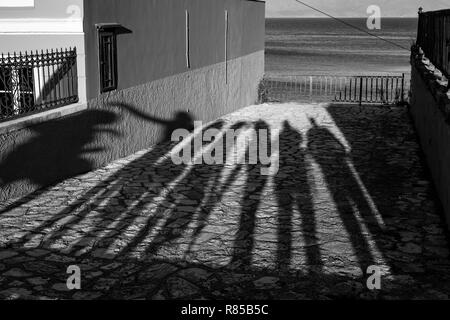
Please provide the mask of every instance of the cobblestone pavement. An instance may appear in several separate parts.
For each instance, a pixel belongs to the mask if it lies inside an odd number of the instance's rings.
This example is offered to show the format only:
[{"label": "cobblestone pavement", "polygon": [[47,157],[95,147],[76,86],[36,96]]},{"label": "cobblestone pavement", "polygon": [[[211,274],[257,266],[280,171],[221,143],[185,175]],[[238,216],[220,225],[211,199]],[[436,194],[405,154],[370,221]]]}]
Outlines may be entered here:
[{"label": "cobblestone pavement", "polygon": [[[439,206],[423,161],[416,136],[405,108],[365,107],[337,105],[270,104],[245,108],[209,125],[226,133],[212,143],[204,143],[206,148],[224,144],[229,128],[246,130],[251,128],[268,129],[276,137],[279,132],[279,152],[274,151],[272,157],[279,160],[279,171],[272,170],[270,175],[261,175],[261,165],[234,164],[230,161],[223,165],[174,165],[169,155],[174,146],[166,143],[115,162],[104,168],[68,180],[23,199],[3,205],[0,211],[0,297],[10,299],[24,298],[39,299],[189,299],[257,298],[266,299],[332,299],[336,298],[387,299],[409,298],[448,299],[450,291],[450,264],[447,237]],[[80,291],[68,291],[66,270],[71,264],[81,267],[82,287]],[[369,291],[366,286],[367,268],[372,264],[381,269],[381,290]],[[225,145],[227,155],[245,155],[245,145],[234,151]]]}]

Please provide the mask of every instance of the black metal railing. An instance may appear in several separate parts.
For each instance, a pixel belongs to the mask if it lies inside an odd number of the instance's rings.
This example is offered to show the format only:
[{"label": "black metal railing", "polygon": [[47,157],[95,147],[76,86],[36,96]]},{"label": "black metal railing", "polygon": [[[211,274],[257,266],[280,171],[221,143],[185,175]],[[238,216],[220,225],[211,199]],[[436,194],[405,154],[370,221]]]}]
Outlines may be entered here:
[{"label": "black metal railing", "polygon": [[407,101],[410,87],[409,79],[403,74],[397,75],[368,75],[348,76],[290,75],[268,76],[264,79],[263,84],[266,96],[269,102],[303,101],[329,102],[343,102],[363,104],[393,104]]},{"label": "black metal railing", "polygon": [[350,102],[362,104],[365,103],[372,103],[391,104],[404,102],[406,100],[405,93],[405,75],[403,74],[398,76],[356,76],[347,78],[336,94],[334,100],[336,102]]},{"label": "black metal railing", "polygon": [[417,45],[422,48],[426,57],[441,71],[448,77],[450,74],[450,10],[439,10],[441,11],[425,12],[419,11],[419,17],[417,37]]},{"label": "black metal railing", "polygon": [[77,52],[75,48],[72,49],[44,51],[31,53],[19,54],[14,53],[2,54],[0,57],[0,122],[70,104],[78,102]]}]

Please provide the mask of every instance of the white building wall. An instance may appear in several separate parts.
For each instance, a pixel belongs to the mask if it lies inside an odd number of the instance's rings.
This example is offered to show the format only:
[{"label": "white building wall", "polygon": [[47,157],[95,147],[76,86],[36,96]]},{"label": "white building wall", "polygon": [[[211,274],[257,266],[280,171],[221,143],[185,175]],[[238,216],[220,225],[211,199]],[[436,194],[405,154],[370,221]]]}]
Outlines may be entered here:
[{"label": "white building wall", "polygon": [[0,0],[0,54],[14,53],[36,51],[76,47],[78,56],[77,62],[78,74],[78,91],[80,103],[86,102],[86,82],[85,59],[85,51],[83,25],[83,0]]}]

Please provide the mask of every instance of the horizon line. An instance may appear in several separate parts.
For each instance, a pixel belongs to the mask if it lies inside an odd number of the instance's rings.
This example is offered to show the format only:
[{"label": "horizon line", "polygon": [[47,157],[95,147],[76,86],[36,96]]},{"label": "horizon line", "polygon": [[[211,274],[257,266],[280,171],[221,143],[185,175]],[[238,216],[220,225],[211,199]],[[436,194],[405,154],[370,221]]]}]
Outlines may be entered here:
[{"label": "horizon line", "polygon": [[[300,18],[298,19],[305,18],[310,19],[314,18],[321,19],[333,19],[333,18],[325,16],[267,16],[264,18],[269,19],[285,19]],[[386,18],[401,18],[399,19],[406,18],[418,18],[418,16],[383,16],[385,17],[381,17],[381,19]],[[350,18],[359,19],[366,19],[369,17],[365,16],[358,17],[340,16],[342,17],[337,16],[334,18],[341,19],[346,19]]]}]

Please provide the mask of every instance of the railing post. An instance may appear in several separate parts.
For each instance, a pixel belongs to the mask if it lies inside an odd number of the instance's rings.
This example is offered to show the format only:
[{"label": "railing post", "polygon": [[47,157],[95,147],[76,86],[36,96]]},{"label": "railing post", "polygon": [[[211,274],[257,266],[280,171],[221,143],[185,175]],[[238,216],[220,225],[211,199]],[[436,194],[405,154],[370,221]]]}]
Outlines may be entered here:
[{"label": "railing post", "polygon": [[[349,93],[349,102],[353,102],[351,101],[355,99],[352,99],[352,90],[353,84],[352,77],[350,77]],[[354,95],[355,96],[356,96],[355,92]],[[356,97],[355,98],[356,100]]]},{"label": "railing post", "polygon": [[406,74],[402,73],[402,77],[401,92],[401,101],[403,104],[404,100],[404,91],[405,79],[405,75]]},{"label": "railing post", "polygon": [[423,37],[424,29],[423,31],[424,22],[423,13],[423,9],[421,6],[418,11],[418,29],[417,34],[416,45],[420,46],[421,48],[423,45]]},{"label": "railing post", "polygon": [[360,77],[360,89],[359,102],[359,106],[363,105],[362,104],[362,91],[363,93],[362,86],[363,79],[364,78]]},{"label": "railing post", "polygon": [[389,103],[389,77],[386,77],[386,89],[385,98],[386,102],[384,103]]},{"label": "railing post", "polygon": [[12,113],[14,116],[20,114],[21,103],[20,102],[20,79],[19,77],[20,63],[18,60],[16,52],[14,52],[13,57],[13,61],[11,69],[11,78],[12,100]]}]

